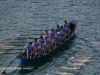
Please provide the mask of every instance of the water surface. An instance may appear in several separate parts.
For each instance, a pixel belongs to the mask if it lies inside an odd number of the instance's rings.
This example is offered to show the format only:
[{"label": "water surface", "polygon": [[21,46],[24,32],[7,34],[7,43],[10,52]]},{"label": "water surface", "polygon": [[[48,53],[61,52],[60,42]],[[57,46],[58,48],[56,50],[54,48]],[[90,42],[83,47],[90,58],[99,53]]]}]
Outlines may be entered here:
[{"label": "water surface", "polygon": [[[9,63],[9,61],[13,60],[16,54],[16,52],[20,52],[20,50],[22,50],[24,45],[27,44],[28,41],[33,41],[33,38],[37,38],[41,35],[35,35],[38,34],[42,34],[45,32],[41,31],[33,31],[36,30],[43,30],[50,29],[56,27],[56,24],[62,25],[64,20],[66,19],[68,21],[74,20],[78,21],[77,28],[75,32],[76,33],[76,37],[75,37],[71,47],[70,48],[65,50],[63,53],[52,58],[52,61],[48,62],[37,69],[29,73],[25,74],[25,75],[29,74],[30,75],[98,75],[100,74],[99,70],[100,64],[99,66],[100,60],[99,56],[100,56],[99,48],[100,50],[100,37],[99,33],[100,29],[100,15],[100,1],[98,0],[73,0],[0,0],[0,67],[6,67]],[[23,75],[17,70],[15,70],[9,69],[5,72],[9,75]],[[18,62],[19,61],[15,60],[11,67],[16,67],[18,66]],[[14,54],[7,54],[7,53],[11,52]],[[6,54],[1,54],[4,53],[6,52]],[[1,69],[0,69],[1,72],[3,70]]]}]

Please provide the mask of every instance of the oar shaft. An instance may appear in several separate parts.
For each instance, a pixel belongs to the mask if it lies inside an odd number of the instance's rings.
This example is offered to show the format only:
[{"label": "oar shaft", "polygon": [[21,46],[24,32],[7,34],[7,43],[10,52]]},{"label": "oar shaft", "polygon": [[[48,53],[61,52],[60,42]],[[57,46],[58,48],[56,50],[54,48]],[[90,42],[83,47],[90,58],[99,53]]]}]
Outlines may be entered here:
[{"label": "oar shaft", "polygon": [[[29,31],[47,31],[45,30],[26,30]],[[46,29],[49,31],[51,29]]]},{"label": "oar shaft", "polygon": [[[17,54],[15,53],[0,53],[3,54]],[[18,53],[18,52],[17,51],[17,53]]]},{"label": "oar shaft", "polygon": [[19,52],[17,56],[16,55],[15,59],[13,59],[10,63],[1,74],[4,74],[7,69],[13,62],[22,51],[20,52]]},{"label": "oar shaft", "polygon": [[24,36],[35,35],[44,35],[44,33],[40,34],[25,34],[19,36]]}]

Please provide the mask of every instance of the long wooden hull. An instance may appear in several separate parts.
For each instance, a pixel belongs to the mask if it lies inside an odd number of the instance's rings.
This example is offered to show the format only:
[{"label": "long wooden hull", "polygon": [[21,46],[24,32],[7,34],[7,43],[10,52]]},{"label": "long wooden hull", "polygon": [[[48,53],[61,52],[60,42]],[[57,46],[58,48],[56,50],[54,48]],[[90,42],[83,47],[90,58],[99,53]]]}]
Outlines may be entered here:
[{"label": "long wooden hull", "polygon": [[[40,57],[34,58],[18,58],[20,66],[22,67],[31,66],[35,67],[35,66],[39,65],[48,60],[53,56],[55,55],[55,52],[56,54],[58,50],[58,53],[61,49],[60,48],[65,44],[66,44],[69,39],[74,36],[75,30],[75,28],[68,38],[66,38],[66,40],[61,44],[53,50],[52,50],[48,53],[47,54]],[[74,29],[75,27],[76,29],[76,23],[78,22],[74,21],[71,21],[69,22],[75,25]]]}]

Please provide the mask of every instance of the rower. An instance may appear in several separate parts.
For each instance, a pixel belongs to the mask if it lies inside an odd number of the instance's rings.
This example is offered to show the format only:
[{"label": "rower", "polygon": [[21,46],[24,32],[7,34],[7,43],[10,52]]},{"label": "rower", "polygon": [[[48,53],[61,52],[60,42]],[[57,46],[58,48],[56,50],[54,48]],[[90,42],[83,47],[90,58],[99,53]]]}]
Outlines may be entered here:
[{"label": "rower", "polygon": [[55,33],[54,29],[52,27],[50,35],[53,37],[54,37]]},{"label": "rower", "polygon": [[54,43],[52,36],[50,36],[48,40],[47,38],[48,45],[49,47],[48,46],[49,50],[52,50]]},{"label": "rower", "polygon": [[44,39],[43,36],[40,36],[39,43],[43,44],[44,43]]},{"label": "rower", "polygon": [[66,37],[65,29],[62,29],[60,32],[60,42],[63,42]]},{"label": "rower", "polygon": [[56,32],[60,32],[60,28],[58,24],[57,23],[57,28],[55,30]]},{"label": "rower", "polygon": [[38,56],[42,55],[43,51],[43,44],[40,43],[36,50],[35,51],[34,58],[36,57],[40,57]]},{"label": "rower", "polygon": [[64,24],[64,28],[67,27],[69,27],[69,25],[65,19]]},{"label": "rower", "polygon": [[41,42],[40,45],[37,47],[38,57],[43,53],[43,44]]},{"label": "rower", "polygon": [[66,33],[66,37],[69,36],[70,32],[70,28],[68,27],[66,27],[64,28]]},{"label": "rower", "polygon": [[31,58],[32,56],[32,54],[34,50],[34,46],[32,46],[32,42],[29,42],[28,46],[27,47],[27,58]]},{"label": "rower", "polygon": [[45,32],[44,39],[48,40],[47,39],[49,38],[49,34],[47,30]]},{"label": "rower", "polygon": [[66,37],[69,36],[70,32],[70,27],[66,20],[64,22],[64,26],[66,34]]},{"label": "rower", "polygon": [[43,51],[44,53],[48,52],[49,49],[48,46],[49,48],[48,43],[46,40],[44,44],[43,42]]},{"label": "rower", "polygon": [[57,32],[57,34],[55,34],[54,39],[55,46],[57,46],[59,44],[60,36],[60,32]]},{"label": "rower", "polygon": [[37,40],[37,38],[35,38],[34,41],[34,45],[36,48],[40,45],[39,44]]}]

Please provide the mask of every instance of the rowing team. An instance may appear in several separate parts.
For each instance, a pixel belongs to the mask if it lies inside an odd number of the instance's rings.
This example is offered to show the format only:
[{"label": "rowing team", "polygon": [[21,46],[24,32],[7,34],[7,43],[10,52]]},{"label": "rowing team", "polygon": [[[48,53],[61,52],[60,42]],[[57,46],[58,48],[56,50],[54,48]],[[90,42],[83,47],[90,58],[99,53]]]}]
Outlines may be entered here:
[{"label": "rowing team", "polygon": [[40,39],[36,40],[38,39],[36,39],[35,38],[33,43],[31,42],[29,42],[29,44],[25,46],[24,45],[24,49],[25,49],[27,54],[27,58],[38,57],[50,51],[65,40],[70,33],[70,27],[66,20],[64,21],[64,25],[60,27],[57,23],[57,25],[56,29],[54,29],[52,28],[50,33],[47,32],[49,31],[45,31],[45,35],[44,36],[40,36]]}]

